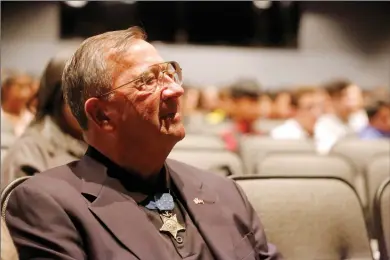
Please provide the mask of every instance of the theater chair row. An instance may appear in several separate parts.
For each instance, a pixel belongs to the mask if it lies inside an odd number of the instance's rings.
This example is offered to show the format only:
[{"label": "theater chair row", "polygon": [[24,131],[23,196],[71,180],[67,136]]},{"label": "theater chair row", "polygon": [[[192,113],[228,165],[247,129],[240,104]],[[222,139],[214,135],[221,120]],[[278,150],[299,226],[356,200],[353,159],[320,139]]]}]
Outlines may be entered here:
[{"label": "theater chair row", "polygon": [[386,140],[364,141],[353,139],[346,139],[337,144],[328,155],[318,155],[315,151],[315,146],[313,142],[309,141],[285,140],[275,140],[263,137],[245,137],[240,140],[240,155],[225,150],[223,142],[217,136],[203,135],[189,135],[177,145],[170,155],[171,158],[186,162],[195,166],[213,171],[226,176],[242,176],[246,177],[254,175],[266,178],[291,177],[298,177],[335,178],[343,180],[350,185],[358,195],[360,205],[363,210],[370,237],[375,241],[379,240],[375,227],[378,218],[374,217],[374,203],[375,195],[381,185],[390,175],[390,142]]},{"label": "theater chair row", "polygon": [[[390,177],[381,185],[376,193],[374,203],[375,235],[378,239],[379,245],[379,251],[373,251],[370,245],[370,240],[360,202],[354,188],[347,182],[341,178],[333,177],[303,176],[277,176],[267,177],[259,175],[232,177],[243,190],[261,219],[269,241],[277,246],[286,259],[327,259],[331,260],[344,259],[356,260],[369,259],[389,259],[390,245],[390,214],[389,210],[390,200]],[[6,204],[12,190],[29,177],[23,177],[12,182],[3,192],[1,198],[2,217],[5,217]]]},{"label": "theater chair row", "polygon": [[378,239],[379,251],[372,250],[363,212],[357,194],[351,185],[344,180],[336,177],[294,176],[283,176],[265,177],[257,174],[256,176],[240,176],[234,178],[244,191],[262,220],[269,242],[276,244],[286,259],[374,259],[389,260],[390,244],[390,224],[389,220],[390,190],[390,179],[384,182],[378,190],[374,205],[375,211],[375,235]]},{"label": "theater chair row", "polygon": [[363,141],[356,139],[347,139],[338,143],[327,156],[317,155],[314,142],[307,140],[276,140],[265,137],[243,137],[240,141],[240,155],[225,150],[225,145],[220,138],[210,135],[188,135],[183,141],[179,142],[171,153],[169,157],[202,168],[214,171],[226,176],[233,175],[250,175],[254,174],[267,175],[297,175],[333,176],[342,178],[351,183],[358,193],[364,207],[367,208],[380,183],[390,174],[390,142],[386,140]]}]

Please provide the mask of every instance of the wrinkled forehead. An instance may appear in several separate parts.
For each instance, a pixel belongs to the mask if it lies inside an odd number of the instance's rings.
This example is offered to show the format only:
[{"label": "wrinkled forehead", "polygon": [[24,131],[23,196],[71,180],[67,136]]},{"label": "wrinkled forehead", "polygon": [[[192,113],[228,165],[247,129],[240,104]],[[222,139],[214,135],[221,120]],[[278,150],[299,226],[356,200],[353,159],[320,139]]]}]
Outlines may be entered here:
[{"label": "wrinkled forehead", "polygon": [[164,62],[163,58],[159,54],[157,50],[149,43],[143,40],[137,40],[132,41],[125,49],[119,51],[114,49],[109,51],[106,59],[113,69],[113,78],[119,80],[123,77],[134,77],[147,70],[152,65]]}]

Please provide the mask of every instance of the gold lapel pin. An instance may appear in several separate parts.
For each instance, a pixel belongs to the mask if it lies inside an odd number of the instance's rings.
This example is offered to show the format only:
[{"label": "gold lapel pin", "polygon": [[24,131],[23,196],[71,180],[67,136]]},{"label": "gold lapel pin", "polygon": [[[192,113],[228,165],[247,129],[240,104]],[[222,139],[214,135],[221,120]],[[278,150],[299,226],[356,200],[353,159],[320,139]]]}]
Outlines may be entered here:
[{"label": "gold lapel pin", "polygon": [[193,200],[195,204],[204,204],[204,201],[202,199],[196,198]]}]

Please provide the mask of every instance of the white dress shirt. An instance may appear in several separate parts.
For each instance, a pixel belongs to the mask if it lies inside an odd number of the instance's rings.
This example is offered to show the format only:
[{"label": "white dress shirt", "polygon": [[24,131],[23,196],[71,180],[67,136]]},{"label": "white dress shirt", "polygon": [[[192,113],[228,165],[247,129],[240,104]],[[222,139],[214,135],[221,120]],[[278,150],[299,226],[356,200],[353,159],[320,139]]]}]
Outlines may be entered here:
[{"label": "white dress shirt", "polygon": [[367,126],[369,122],[368,117],[364,109],[357,111],[350,115],[349,120],[349,125],[352,130],[357,133],[361,131]]},{"label": "white dress shirt", "polygon": [[305,139],[309,137],[308,133],[302,127],[295,119],[287,119],[283,124],[278,126],[275,128],[270,132],[270,136],[275,139]]},{"label": "white dress shirt", "polygon": [[317,147],[317,151],[322,154],[327,154],[338,140],[354,133],[353,129],[352,129],[348,123],[344,123],[340,118],[333,114],[327,114],[320,117],[315,126],[315,138]]}]

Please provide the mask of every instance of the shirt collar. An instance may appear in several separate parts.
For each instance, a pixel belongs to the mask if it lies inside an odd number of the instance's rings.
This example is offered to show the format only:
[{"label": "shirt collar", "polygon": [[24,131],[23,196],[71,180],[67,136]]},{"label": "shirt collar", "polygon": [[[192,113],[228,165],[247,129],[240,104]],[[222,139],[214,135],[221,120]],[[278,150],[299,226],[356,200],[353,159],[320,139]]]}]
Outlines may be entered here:
[{"label": "shirt collar", "polygon": [[129,193],[132,198],[139,204],[146,200],[147,198],[156,194],[157,193],[161,193],[168,192],[172,185],[171,180],[168,169],[165,165],[161,170],[161,174],[152,182],[141,178],[138,173],[129,171],[124,169],[112,161],[92,146],[89,146],[87,150],[86,155],[97,161],[102,164],[107,168],[107,175],[112,178],[118,179],[126,189]]}]

